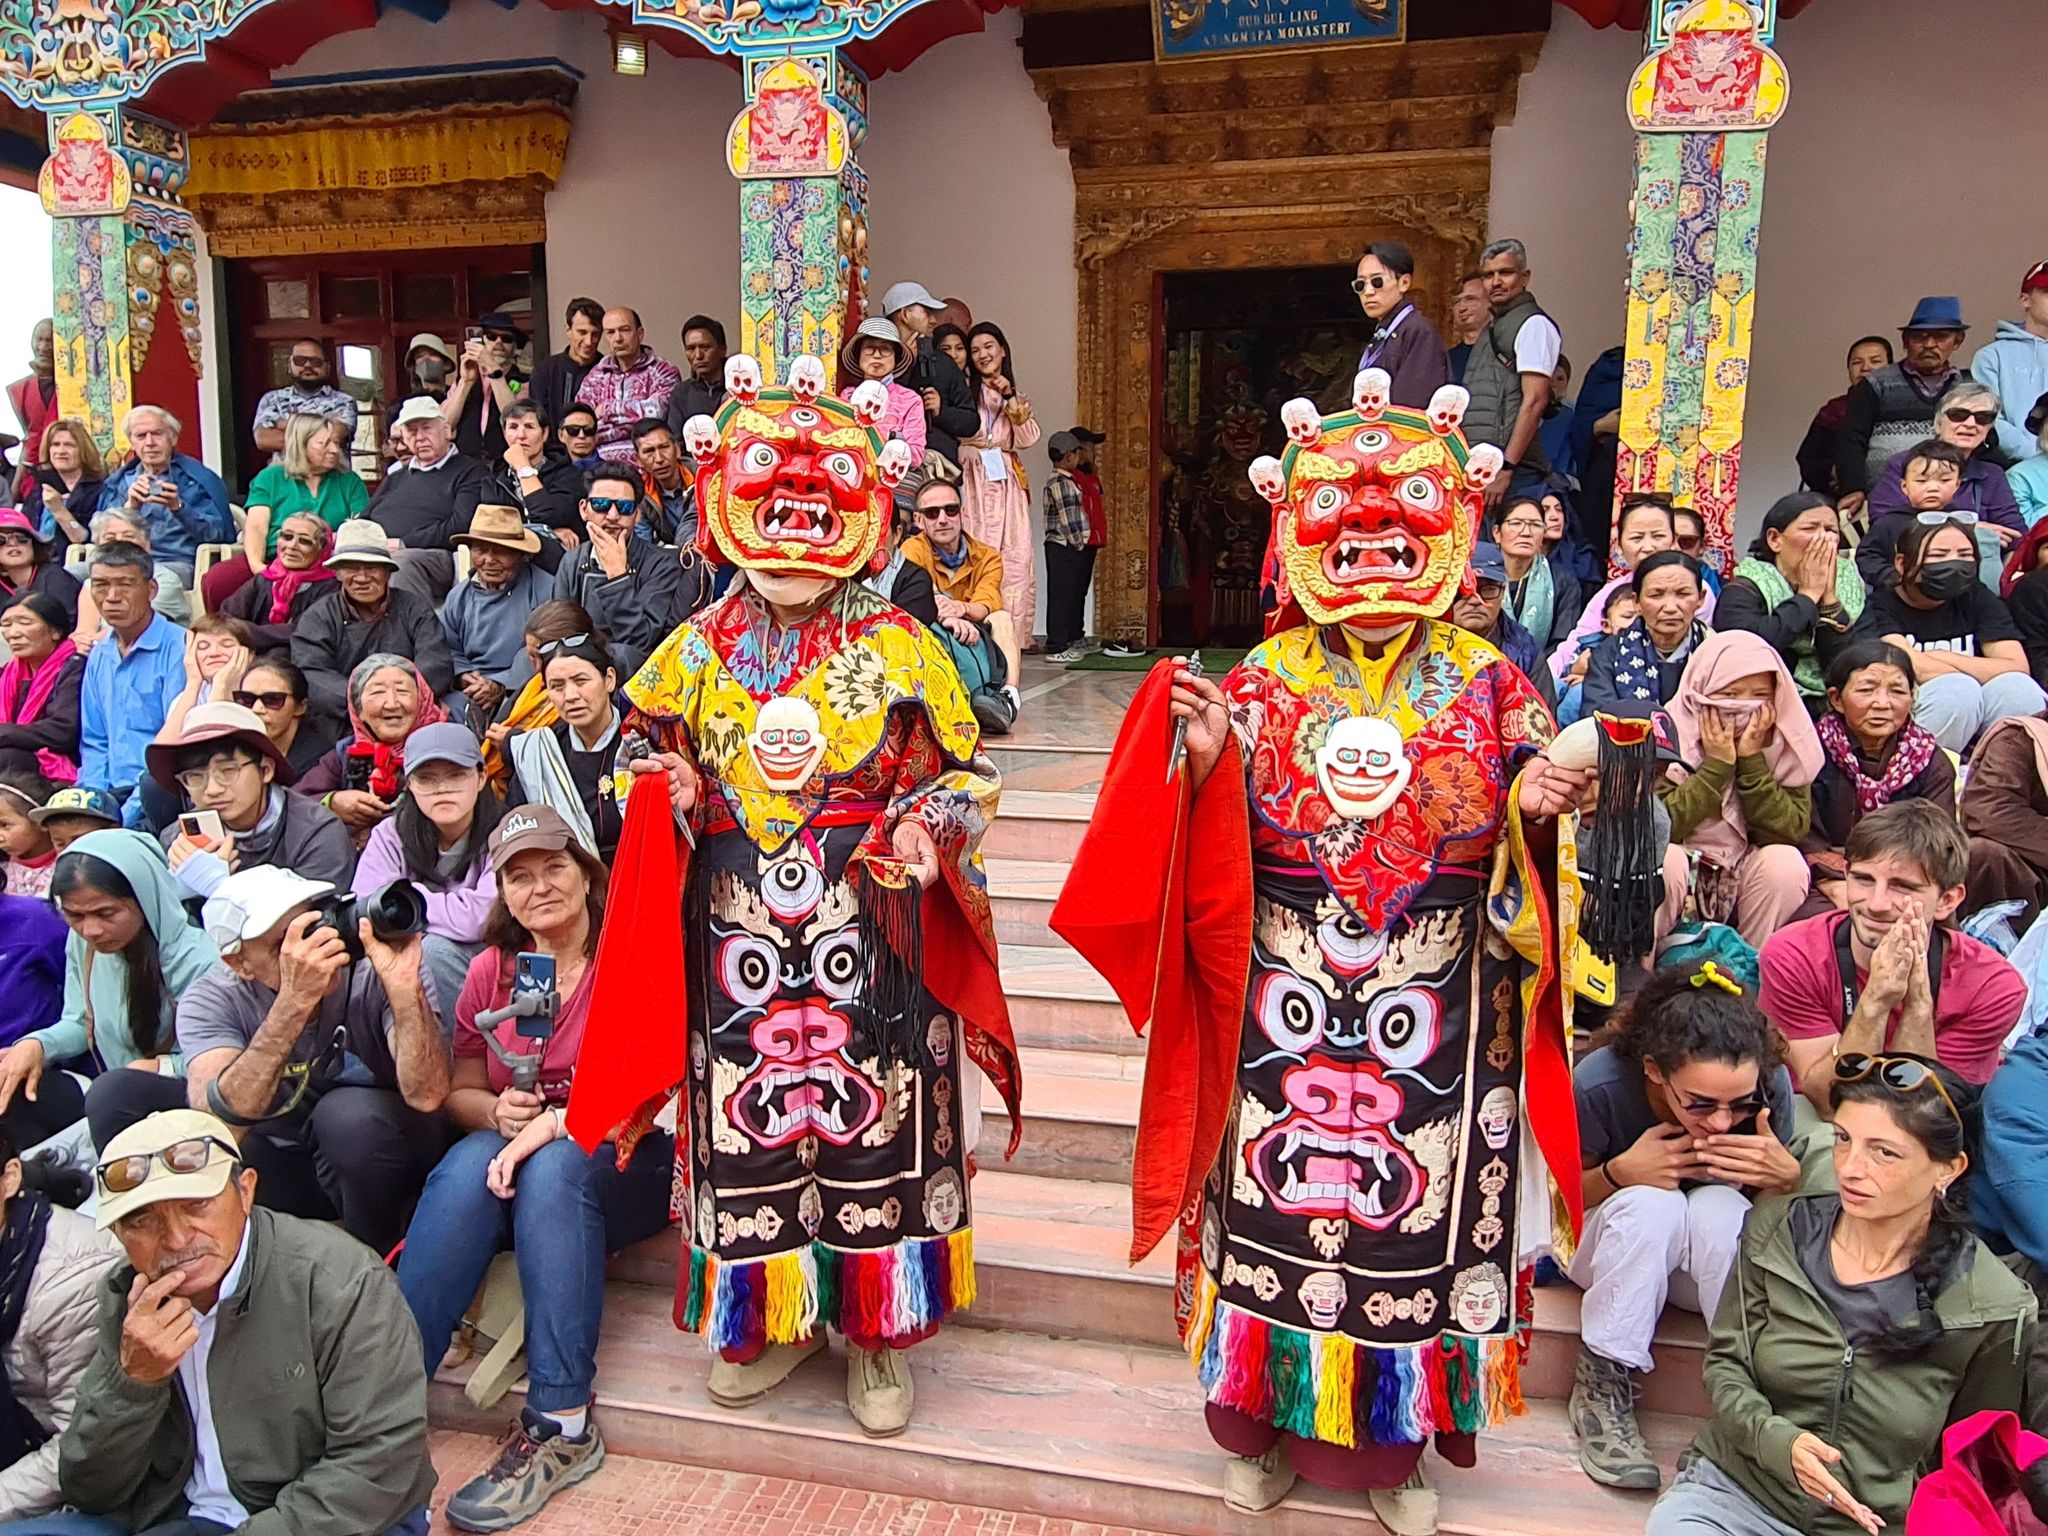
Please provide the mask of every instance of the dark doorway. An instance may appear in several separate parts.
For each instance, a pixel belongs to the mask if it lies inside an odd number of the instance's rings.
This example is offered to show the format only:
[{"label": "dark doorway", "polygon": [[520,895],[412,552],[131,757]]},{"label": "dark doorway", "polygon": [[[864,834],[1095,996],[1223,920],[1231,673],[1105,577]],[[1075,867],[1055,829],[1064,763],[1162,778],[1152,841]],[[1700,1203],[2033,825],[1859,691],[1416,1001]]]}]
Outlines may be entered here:
[{"label": "dark doorway", "polygon": [[1163,356],[1155,384],[1158,453],[1154,565],[1160,645],[1252,645],[1261,637],[1260,578],[1270,534],[1270,508],[1249,483],[1246,466],[1261,454],[1278,454],[1286,441],[1279,410],[1288,399],[1306,395],[1331,409],[1347,395],[1359,355],[1362,321],[1345,266],[1163,274]]}]

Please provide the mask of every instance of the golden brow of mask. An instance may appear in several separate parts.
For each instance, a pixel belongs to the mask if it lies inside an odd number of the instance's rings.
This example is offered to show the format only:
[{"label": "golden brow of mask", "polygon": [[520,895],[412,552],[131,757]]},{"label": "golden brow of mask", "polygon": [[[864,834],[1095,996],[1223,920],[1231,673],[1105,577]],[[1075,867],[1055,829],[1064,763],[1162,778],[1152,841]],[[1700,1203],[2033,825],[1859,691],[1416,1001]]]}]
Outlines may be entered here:
[{"label": "golden brow of mask", "polygon": [[1294,478],[1312,481],[1347,481],[1357,478],[1361,467],[1353,462],[1339,461],[1326,454],[1312,450],[1305,450],[1297,456],[1293,468]]},{"label": "golden brow of mask", "polygon": [[859,450],[865,448],[872,449],[873,443],[868,429],[860,426],[843,426],[814,434],[816,443],[825,447]]},{"label": "golden brow of mask", "polygon": [[798,435],[795,429],[779,419],[768,415],[754,408],[748,407],[741,410],[734,425],[736,430],[775,440],[792,440]]},{"label": "golden brow of mask", "polygon": [[1389,476],[1400,476],[1418,471],[1444,467],[1450,463],[1450,456],[1440,441],[1432,440],[1415,445],[1392,461],[1383,462],[1379,467],[1382,474]]}]

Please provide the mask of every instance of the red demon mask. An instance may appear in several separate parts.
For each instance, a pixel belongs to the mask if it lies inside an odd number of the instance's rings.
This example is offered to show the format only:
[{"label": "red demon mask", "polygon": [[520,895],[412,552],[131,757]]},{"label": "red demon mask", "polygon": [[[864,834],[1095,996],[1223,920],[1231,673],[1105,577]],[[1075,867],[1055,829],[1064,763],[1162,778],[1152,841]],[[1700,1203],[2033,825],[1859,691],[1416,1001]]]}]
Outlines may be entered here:
[{"label": "red demon mask", "polygon": [[824,393],[824,366],[811,356],[794,360],[787,388],[763,390],[755,360],[737,355],[727,362],[728,397],[715,417],[695,416],[685,426],[685,445],[698,463],[696,485],[700,517],[700,547],[711,558],[770,573],[852,579],[872,568],[889,518],[893,490],[909,468],[908,449],[899,441],[885,442],[878,427],[886,408],[886,394],[872,381],[857,387],[845,401]]}]

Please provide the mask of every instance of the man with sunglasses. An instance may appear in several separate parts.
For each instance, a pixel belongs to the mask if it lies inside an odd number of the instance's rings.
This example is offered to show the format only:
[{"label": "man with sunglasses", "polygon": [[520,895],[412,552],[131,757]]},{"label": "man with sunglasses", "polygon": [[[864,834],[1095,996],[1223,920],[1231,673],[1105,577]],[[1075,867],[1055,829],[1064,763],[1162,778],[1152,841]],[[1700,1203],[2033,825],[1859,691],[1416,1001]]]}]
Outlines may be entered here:
[{"label": "man with sunglasses", "polygon": [[1951,926],[1965,893],[1969,846],[1953,815],[1931,801],[1898,801],[1869,814],[1853,829],[1845,849],[1847,912],[1825,914],[1782,928],[1761,948],[1759,1004],[1786,1039],[1788,1062],[1801,1088],[1825,1118],[1837,1058],[1848,1055],[1910,1054],[1937,1060],[1966,1080],[1981,1085],[1992,1077],[2004,1039],[2017,1022],[2026,1000],[2026,983],[2002,955]]},{"label": "man with sunglasses", "polygon": [[526,377],[517,367],[517,357],[526,340],[516,321],[501,311],[485,314],[464,343],[454,382],[440,407],[453,432],[457,449],[472,458],[494,463],[506,448],[502,414],[526,388]]},{"label": "man with sunglasses", "polygon": [[964,532],[960,486],[936,477],[919,484],[912,501],[919,531],[902,543],[903,560],[924,569],[936,589],[937,631],[958,668],[976,719],[986,734],[1007,735],[1021,710],[1021,698],[1014,682],[1021,672],[1014,621],[1001,607],[1001,554]]},{"label": "man with sunglasses", "polygon": [[1412,253],[1402,242],[1387,240],[1369,243],[1359,259],[1351,286],[1371,327],[1357,369],[1375,367],[1385,370],[1391,378],[1390,399],[1395,404],[1425,410],[1437,389],[1452,381],[1443,340],[1429,319],[1409,300],[1415,265]]},{"label": "man with sunglasses", "polygon": [[596,468],[604,461],[598,451],[598,419],[596,411],[589,405],[579,402],[568,407],[564,412],[557,433],[564,451],[575,468],[586,473]]},{"label": "man with sunglasses", "polygon": [[253,439],[258,450],[274,455],[282,453],[288,423],[293,415],[308,414],[324,417],[343,425],[351,441],[355,434],[359,405],[353,397],[333,386],[325,343],[313,338],[301,338],[292,344],[288,355],[291,383],[261,395],[253,419]]},{"label": "man with sunglasses", "polygon": [[222,1120],[188,1108],[145,1117],[110,1140],[95,1168],[98,1227],[112,1232],[127,1257],[99,1282],[96,1352],[79,1385],[74,1416],[59,1449],[60,1489],[73,1514],[4,1527],[27,1536],[213,1536],[233,1530],[277,1530],[303,1536],[425,1535],[435,1475],[428,1447],[425,1382],[417,1330],[392,1273],[374,1252],[323,1222],[302,1220],[257,1206],[259,1176]]},{"label": "man with sunglasses", "polygon": [[640,476],[629,466],[606,464],[590,473],[581,507],[587,539],[565,556],[555,575],[554,597],[581,605],[605,635],[622,677],[632,676],[667,635],[709,598],[709,571],[696,548],[680,550],[644,534],[644,489]]},{"label": "man with sunglasses", "polygon": [[[2003,547],[2008,547],[2025,533],[2027,525],[1992,442],[2001,407],[1999,395],[1977,382],[1962,378],[1953,384],[1936,405],[1931,439],[1950,446],[1962,456],[1961,480],[1947,506],[1972,513],[1995,533]],[[1924,450],[1924,443],[1915,443],[1890,456],[1868,496],[1867,514],[1873,530],[1881,517],[1907,509],[1911,503],[1902,483],[1910,460]]]},{"label": "man with sunglasses", "polygon": [[1962,316],[1960,300],[1952,296],[1924,296],[1900,330],[1902,356],[1895,362],[1869,372],[1849,389],[1835,455],[1839,510],[1846,516],[1858,515],[1891,456],[1927,436],[1935,421],[1937,403],[1954,383],[1971,377],[1952,361],[1969,328]]}]

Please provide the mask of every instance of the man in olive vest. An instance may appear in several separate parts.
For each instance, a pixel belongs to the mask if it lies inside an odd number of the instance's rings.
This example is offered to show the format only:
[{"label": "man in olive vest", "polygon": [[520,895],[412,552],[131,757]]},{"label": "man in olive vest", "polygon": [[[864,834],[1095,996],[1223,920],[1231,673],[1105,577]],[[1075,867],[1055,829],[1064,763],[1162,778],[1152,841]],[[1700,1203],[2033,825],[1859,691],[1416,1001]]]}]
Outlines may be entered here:
[{"label": "man in olive vest", "polygon": [[1498,506],[1509,491],[1524,492],[1540,488],[1550,468],[1539,441],[1539,430],[1551,406],[1554,389],[1552,379],[1562,351],[1560,331],[1528,291],[1531,275],[1523,242],[1508,238],[1488,244],[1482,253],[1480,274],[1493,318],[1474,344],[1462,382],[1472,398],[1463,423],[1468,442],[1494,444],[1502,448],[1509,473],[1497,476],[1485,493],[1488,506]]}]

